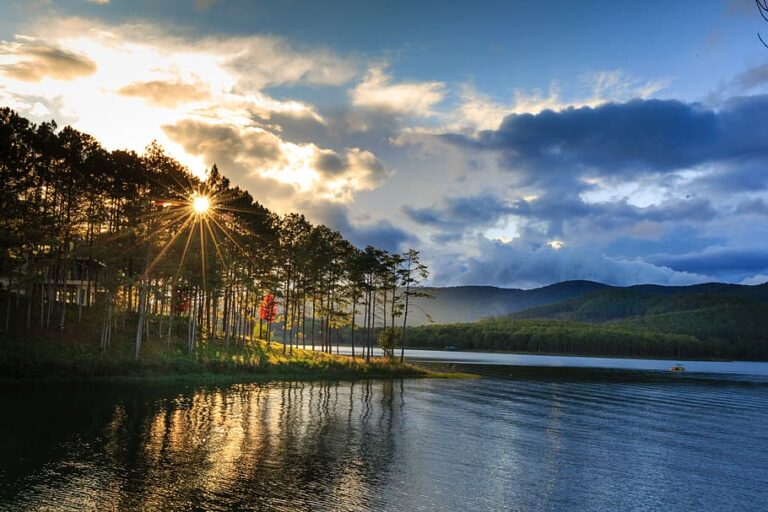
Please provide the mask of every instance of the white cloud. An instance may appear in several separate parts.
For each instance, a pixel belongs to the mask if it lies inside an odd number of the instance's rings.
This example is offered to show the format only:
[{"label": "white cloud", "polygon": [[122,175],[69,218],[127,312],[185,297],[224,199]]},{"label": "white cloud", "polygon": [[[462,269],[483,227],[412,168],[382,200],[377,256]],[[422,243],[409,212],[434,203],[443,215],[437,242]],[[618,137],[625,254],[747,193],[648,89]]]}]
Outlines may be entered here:
[{"label": "white cloud", "polygon": [[442,284],[464,284],[510,286],[529,288],[566,280],[592,280],[615,285],[630,285],[648,283],[672,285],[684,285],[712,281],[711,277],[692,273],[676,271],[666,267],[651,264],[638,259],[621,259],[608,257],[595,248],[562,246],[557,250],[545,244],[538,247],[527,246],[524,242],[505,243],[498,240],[493,241],[482,238],[476,242],[478,250],[474,256],[454,255],[448,258],[440,258],[436,263],[437,272],[435,279]]},{"label": "white cloud", "polygon": [[669,80],[638,80],[620,69],[586,74],[580,78],[580,89],[565,96],[561,86],[556,80],[552,82],[547,91],[536,90],[530,91],[515,91],[511,100],[506,102],[496,100],[477,91],[474,87],[465,84],[460,91],[460,103],[453,113],[448,114],[448,131],[454,131],[470,129],[484,130],[497,128],[505,116],[512,114],[535,114],[545,110],[559,111],[569,107],[593,107],[609,102],[620,102],[635,98],[648,98],[667,87]]},{"label": "white cloud", "polygon": [[757,274],[744,279],[739,284],[748,285],[759,285],[763,284],[768,283],[768,275],[764,274]]},{"label": "white cloud", "polygon": [[365,78],[350,93],[353,105],[361,107],[391,111],[402,115],[424,117],[434,115],[434,107],[445,98],[445,83],[436,81],[418,82],[393,82],[391,77],[386,71],[384,67],[372,67]]},{"label": "white cloud", "polygon": [[[31,36],[17,36],[16,41],[0,43],[0,101],[37,121],[54,118],[95,136],[110,149],[125,148],[141,151],[151,140],[158,140],[171,154],[196,172],[202,173],[206,165],[202,156],[191,154],[168,137],[162,126],[174,125],[185,119],[207,119],[243,128],[258,127],[279,134],[280,127],[272,122],[272,116],[310,119],[318,123],[324,122],[311,105],[293,100],[278,100],[262,92],[265,87],[283,84],[342,84],[357,73],[351,62],[322,49],[300,49],[280,38],[265,36],[198,38],[147,22],[128,25],[110,25],[80,18],[40,19],[30,30]],[[352,190],[360,180],[349,179],[345,186],[338,185],[339,192]]]}]

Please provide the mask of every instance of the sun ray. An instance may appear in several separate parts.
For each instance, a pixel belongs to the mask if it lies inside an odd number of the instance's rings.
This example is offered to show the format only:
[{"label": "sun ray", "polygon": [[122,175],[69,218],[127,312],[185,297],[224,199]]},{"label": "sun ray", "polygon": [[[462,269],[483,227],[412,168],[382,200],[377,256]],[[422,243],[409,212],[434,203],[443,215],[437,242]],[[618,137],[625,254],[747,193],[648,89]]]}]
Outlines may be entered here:
[{"label": "sun ray", "polygon": [[[126,228],[114,233],[108,234],[99,240],[99,245],[104,245],[124,239],[134,234],[131,230]],[[130,243],[125,249],[129,251],[140,247],[145,242],[154,238],[153,233],[139,234],[131,245]],[[166,227],[166,229],[170,229],[173,225],[175,223],[183,220],[185,212],[181,210],[172,214],[176,217],[172,219]]]},{"label": "sun ray", "polygon": [[239,242],[233,238],[229,231],[222,227],[220,223],[216,220],[214,216],[209,216],[210,220],[213,221],[216,226],[232,241],[239,250],[246,254],[245,250]]},{"label": "sun ray", "polygon": [[186,222],[181,226],[153,260],[147,267],[144,272],[142,277],[146,278],[147,276],[160,260],[172,245],[184,231],[189,224],[193,221],[193,217],[190,215]]},{"label": "sun ray", "polygon": [[180,259],[176,274],[176,279],[178,279],[181,274],[182,267],[187,255],[191,240],[194,229],[190,228],[188,231],[188,235],[185,244],[185,246]]},{"label": "sun ray", "polygon": [[225,267],[229,267],[229,262],[225,260],[225,259],[221,251],[216,237],[214,232],[211,227],[208,219],[204,219],[205,225],[210,234],[216,251],[222,263]]},{"label": "sun ray", "polygon": [[254,210],[253,209],[241,208],[229,206],[219,206],[217,209],[221,210],[234,212],[239,213],[244,213],[253,214]]},{"label": "sun ray", "polygon": [[201,272],[202,270],[202,284],[203,292],[205,295],[206,289],[206,258],[205,243],[205,239],[202,221],[201,219],[196,219],[199,226],[200,240]]}]

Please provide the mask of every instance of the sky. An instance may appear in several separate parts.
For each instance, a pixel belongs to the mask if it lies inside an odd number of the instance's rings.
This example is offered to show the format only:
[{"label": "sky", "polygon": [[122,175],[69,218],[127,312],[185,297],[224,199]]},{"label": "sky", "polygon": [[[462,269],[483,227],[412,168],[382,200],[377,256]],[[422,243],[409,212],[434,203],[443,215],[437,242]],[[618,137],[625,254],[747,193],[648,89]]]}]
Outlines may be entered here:
[{"label": "sky", "polygon": [[468,2],[169,0],[0,0],[0,103],[37,122],[53,119],[95,136],[108,148],[142,150],[154,139],[194,172],[203,175],[213,164],[261,203],[279,213],[296,211],[336,229],[358,246],[370,244],[390,250],[419,249],[431,272],[430,283],[441,287],[467,284],[529,288],[572,279],[589,279],[617,285],[648,283],[682,285],[712,281],[756,284],[768,281],[768,52],[757,35],[768,41],[768,27],[752,0],[692,1]]}]

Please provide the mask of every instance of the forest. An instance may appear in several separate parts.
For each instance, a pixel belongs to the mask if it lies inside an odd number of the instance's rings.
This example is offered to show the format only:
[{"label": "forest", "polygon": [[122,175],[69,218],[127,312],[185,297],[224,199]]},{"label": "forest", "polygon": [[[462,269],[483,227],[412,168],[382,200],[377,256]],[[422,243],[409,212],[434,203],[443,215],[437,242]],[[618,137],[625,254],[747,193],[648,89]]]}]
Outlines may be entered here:
[{"label": "forest", "polygon": [[535,306],[509,315],[482,320],[474,323],[422,326],[411,329],[409,339],[414,346],[440,348],[449,345],[464,349],[519,351],[523,352],[642,357],[768,360],[768,286],[740,287],[719,286],[715,284],[680,289],[659,287],[612,288],[544,305]]},{"label": "forest", "polygon": [[8,108],[0,109],[0,249],[0,330],[6,351],[25,350],[41,339],[53,339],[105,354],[113,350],[114,339],[130,340],[130,353],[138,361],[149,347],[172,347],[190,354],[205,350],[243,346],[255,339],[281,343],[283,353],[301,347],[330,352],[344,326],[358,356],[371,358],[378,329],[391,329],[399,340],[413,287],[428,275],[416,249],[399,254],[372,247],[358,248],[325,225],[313,225],[300,213],[277,214],[264,207],[247,192],[233,185],[215,165],[202,181],[153,142],[143,154],[122,150],[108,151],[95,139],[68,126],[60,129],[54,121],[35,124]]}]

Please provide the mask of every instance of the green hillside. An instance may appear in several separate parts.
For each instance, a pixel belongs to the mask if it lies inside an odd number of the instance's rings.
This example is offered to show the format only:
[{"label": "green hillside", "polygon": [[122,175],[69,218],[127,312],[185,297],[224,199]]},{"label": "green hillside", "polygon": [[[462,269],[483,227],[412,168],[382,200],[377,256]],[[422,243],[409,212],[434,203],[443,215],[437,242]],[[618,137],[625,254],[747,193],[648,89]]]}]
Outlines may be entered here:
[{"label": "green hillside", "polygon": [[494,319],[470,323],[423,326],[410,329],[408,333],[408,346],[430,348],[442,348],[449,346],[464,350],[489,350],[540,353],[557,353],[583,355],[604,355],[673,358],[688,357],[705,357],[710,353],[702,342],[692,335],[661,333],[615,324],[594,324],[557,320],[524,320]]},{"label": "green hillside", "polygon": [[505,316],[473,323],[425,326],[413,329],[408,335],[411,346],[434,347],[454,346],[464,349],[505,350],[531,352],[653,357],[698,358],[768,359],[768,286],[747,287],[734,285],[713,284],[678,288],[647,286],[624,288],[609,288],[553,303],[536,306]]}]

